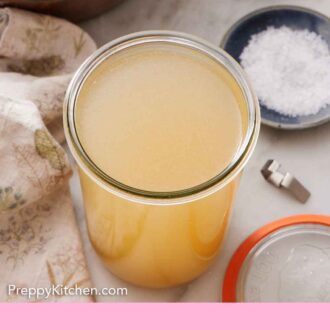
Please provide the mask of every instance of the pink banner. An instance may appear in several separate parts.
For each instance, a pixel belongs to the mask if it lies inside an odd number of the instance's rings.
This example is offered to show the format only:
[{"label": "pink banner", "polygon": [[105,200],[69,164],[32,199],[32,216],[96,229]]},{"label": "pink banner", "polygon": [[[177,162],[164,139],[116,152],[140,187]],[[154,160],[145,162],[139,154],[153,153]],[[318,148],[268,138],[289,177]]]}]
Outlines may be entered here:
[{"label": "pink banner", "polygon": [[131,329],[140,328],[144,330],[197,329],[247,329],[278,330],[287,329],[312,330],[329,329],[328,317],[330,308],[330,304],[218,304],[214,303],[192,304],[124,304],[115,304],[0,304],[1,325],[0,329],[45,329],[50,330],[87,328],[96,329],[100,327],[108,329]]}]

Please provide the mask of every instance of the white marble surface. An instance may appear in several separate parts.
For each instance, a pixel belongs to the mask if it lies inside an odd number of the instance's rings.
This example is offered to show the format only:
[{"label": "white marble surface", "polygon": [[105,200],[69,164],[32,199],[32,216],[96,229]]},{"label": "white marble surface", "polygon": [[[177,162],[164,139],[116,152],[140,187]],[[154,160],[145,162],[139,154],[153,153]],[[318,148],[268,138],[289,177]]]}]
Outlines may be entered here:
[{"label": "white marble surface", "polygon": [[[330,124],[304,131],[288,132],[262,127],[260,137],[254,155],[247,166],[240,185],[231,221],[230,230],[221,253],[210,270],[198,279],[188,285],[178,288],[162,290],[149,290],[135,287],[121,281],[105,269],[93,250],[87,237],[79,183],[76,173],[71,182],[74,202],[82,232],[84,244],[93,281],[96,287],[128,287],[128,297],[104,297],[99,301],[131,301],[137,302],[150,301],[215,302],[220,300],[222,282],[226,266],[231,256],[242,240],[253,231],[264,224],[284,216],[302,213],[330,214]],[[240,17],[253,10],[270,5],[283,4],[283,1],[271,0],[127,0],[123,4],[97,18],[81,24],[100,45],[116,37],[141,30],[154,29],[163,29],[183,31],[197,35],[218,45],[225,31]],[[266,183],[260,174],[260,168],[268,158],[275,158],[305,183],[313,194],[307,204],[303,205]],[[291,0],[284,3],[314,8],[325,14],[330,15],[330,0]]]}]

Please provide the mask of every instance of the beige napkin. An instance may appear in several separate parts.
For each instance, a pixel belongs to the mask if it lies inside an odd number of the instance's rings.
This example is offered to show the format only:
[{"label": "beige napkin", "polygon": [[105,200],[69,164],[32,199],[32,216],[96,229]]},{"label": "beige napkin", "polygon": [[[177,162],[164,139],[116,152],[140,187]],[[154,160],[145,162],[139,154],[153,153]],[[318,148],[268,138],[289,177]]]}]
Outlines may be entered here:
[{"label": "beige napkin", "polygon": [[[21,294],[7,295],[7,286],[43,288],[55,285],[86,287],[91,285],[79,233],[76,222],[68,186],[68,181],[71,171],[68,159],[59,143],[63,141],[62,118],[62,103],[66,88],[72,73],[79,65],[96,47],[90,37],[78,27],[64,20],[14,9],[0,9],[0,16],[0,301],[27,301],[26,297]],[[89,301],[93,298],[89,296],[72,296],[54,295],[46,301]]]}]

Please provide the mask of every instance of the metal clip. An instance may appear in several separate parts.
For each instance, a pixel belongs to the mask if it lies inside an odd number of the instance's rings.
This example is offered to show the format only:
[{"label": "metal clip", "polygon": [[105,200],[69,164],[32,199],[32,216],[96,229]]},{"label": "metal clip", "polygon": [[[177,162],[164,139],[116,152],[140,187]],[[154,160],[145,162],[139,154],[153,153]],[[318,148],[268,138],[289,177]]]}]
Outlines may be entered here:
[{"label": "metal clip", "polygon": [[294,197],[302,203],[306,203],[309,198],[311,194],[292,174],[288,173],[283,173],[279,171],[281,164],[274,160],[268,160],[262,168],[261,172],[264,178],[269,182],[275,186],[279,188],[284,188],[288,190]]}]

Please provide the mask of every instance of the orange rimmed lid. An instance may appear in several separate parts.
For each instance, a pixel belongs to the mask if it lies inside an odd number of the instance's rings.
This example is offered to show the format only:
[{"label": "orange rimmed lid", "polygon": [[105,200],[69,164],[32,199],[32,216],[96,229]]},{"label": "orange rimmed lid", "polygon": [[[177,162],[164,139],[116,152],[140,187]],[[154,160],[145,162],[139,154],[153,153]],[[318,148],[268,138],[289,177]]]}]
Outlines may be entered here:
[{"label": "orange rimmed lid", "polygon": [[[313,290],[317,291],[314,281],[322,282],[322,277],[325,270],[330,268],[330,234],[330,216],[316,215],[297,215],[284,218],[273,222],[262,227],[249,236],[239,247],[234,254],[227,268],[223,284],[222,297],[223,302],[254,301],[293,301],[297,300],[310,301],[328,301],[330,298],[330,284],[329,285],[329,295],[323,296],[318,299],[317,293],[313,294]],[[310,261],[318,254],[312,249],[317,249],[326,251],[325,256],[326,267],[322,264],[318,270],[323,274],[317,274],[317,278],[311,276],[315,267],[315,261]],[[272,255],[273,261],[267,262],[263,261],[263,266],[267,271],[255,270],[253,264],[256,261],[258,252],[265,260],[265,256]],[[250,276],[250,282],[256,282],[249,287],[249,291],[253,297],[250,299],[244,299],[246,289],[244,288],[248,272],[252,272],[256,273]],[[290,246],[275,249],[270,245],[278,246],[281,241],[291,242],[295,234],[295,242]],[[301,247],[308,247],[304,249],[304,256],[297,256],[293,254],[294,249]],[[290,289],[287,291],[286,286],[290,284],[290,281],[294,281],[294,287],[297,286],[297,293]],[[303,289],[301,291],[297,285],[304,282],[304,287],[307,287],[305,297]],[[312,267],[308,272],[309,276],[305,276],[305,268]],[[302,241],[300,245],[296,242],[299,234]],[[308,238],[320,243],[314,243],[309,245]],[[277,268],[280,275],[270,273]],[[302,271],[298,268],[295,271],[293,267],[299,267],[303,262]],[[325,278],[326,284],[330,282],[330,276]],[[264,293],[267,284],[269,286],[268,293]],[[288,279],[284,279],[285,275],[288,275]],[[320,235],[321,239],[314,235]],[[311,283],[309,287],[308,283],[308,279]],[[262,247],[267,244],[266,248]],[[281,264],[285,265],[281,268]],[[297,276],[296,280],[293,276]],[[270,288],[273,284],[274,288]]]}]

